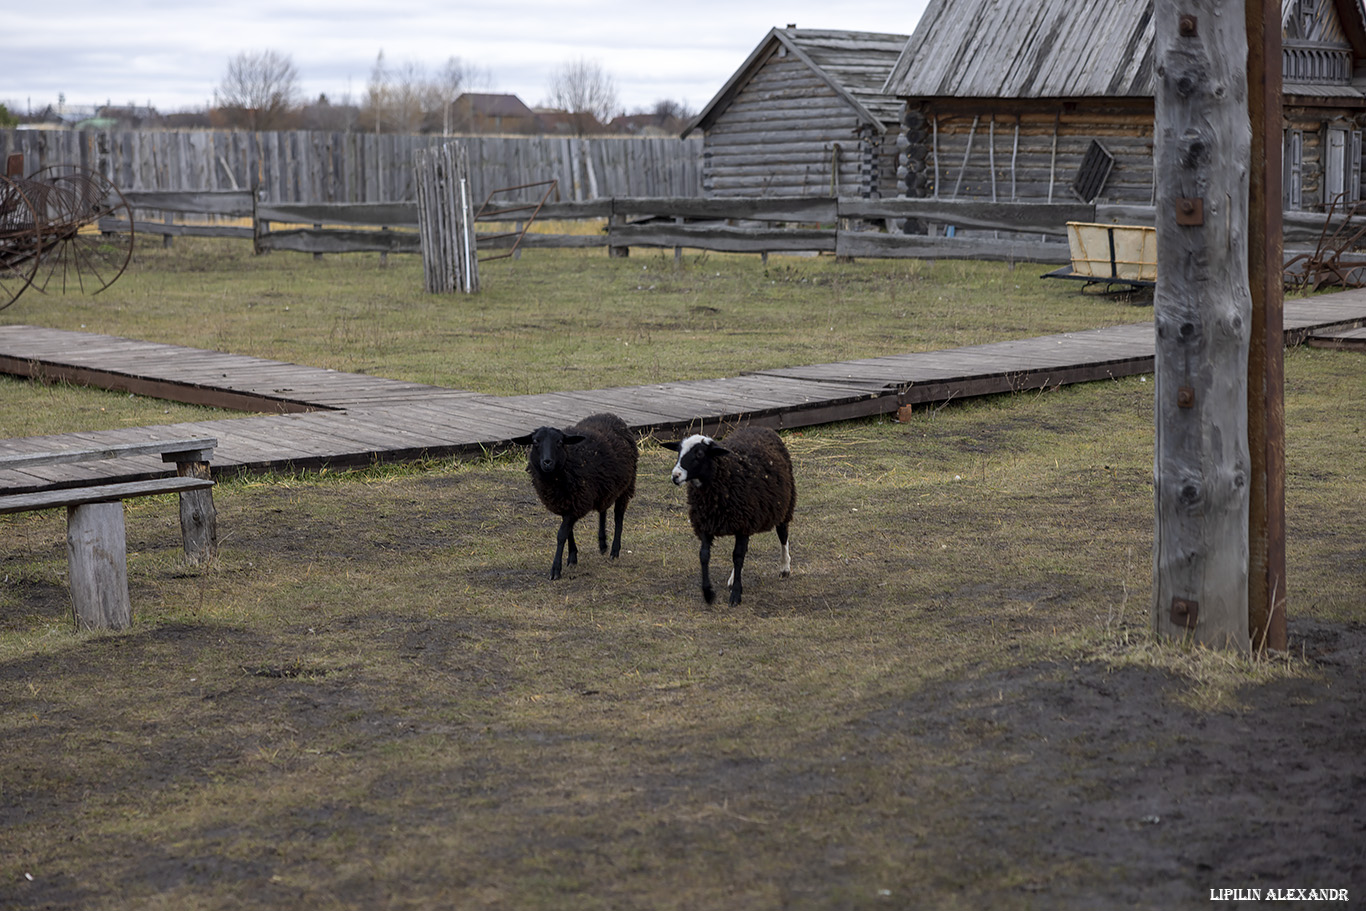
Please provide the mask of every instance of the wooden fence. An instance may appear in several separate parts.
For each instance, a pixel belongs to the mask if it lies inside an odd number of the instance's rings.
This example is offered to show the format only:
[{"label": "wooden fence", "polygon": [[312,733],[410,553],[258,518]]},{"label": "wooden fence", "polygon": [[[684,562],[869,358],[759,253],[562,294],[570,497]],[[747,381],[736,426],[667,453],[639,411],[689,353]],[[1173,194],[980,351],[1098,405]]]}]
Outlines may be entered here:
[{"label": "wooden fence", "polygon": [[[972,259],[1062,264],[1071,261],[1065,228],[1068,221],[1153,226],[1155,211],[1149,206],[1067,203],[1000,203],[922,199],[883,199],[806,197],[703,198],[699,197],[608,197],[574,202],[548,203],[539,210],[539,220],[591,219],[603,223],[603,230],[592,234],[526,233],[518,242],[521,248],[587,247],[669,247],[745,253],[820,252],[846,257]],[[139,233],[253,238],[258,250],[287,250],[319,254],[356,252],[421,253],[417,203],[261,204],[248,192],[187,193],[126,193],[139,216],[153,215],[136,223]],[[1285,214],[1285,253],[1311,249],[1324,233],[1325,215],[1299,212]],[[228,215],[251,220],[250,227],[166,223],[161,213]],[[507,249],[517,240],[502,231],[476,235],[480,252]],[[909,218],[936,229],[929,234],[902,234],[896,227]],[[126,230],[126,225],[104,220],[105,230]],[[947,225],[955,227],[954,236],[944,236]]]},{"label": "wooden fence", "polygon": [[473,198],[481,202],[490,191],[555,178],[563,200],[581,200],[609,196],[689,197],[701,195],[701,140],[665,138],[489,137],[309,132],[186,131],[180,132],[0,130],[0,162],[16,152],[25,155],[25,175],[51,164],[77,164],[100,172],[124,192],[259,191],[261,201],[269,203],[354,203],[411,202],[417,198],[412,165],[415,151],[457,141],[465,147],[470,160]]}]

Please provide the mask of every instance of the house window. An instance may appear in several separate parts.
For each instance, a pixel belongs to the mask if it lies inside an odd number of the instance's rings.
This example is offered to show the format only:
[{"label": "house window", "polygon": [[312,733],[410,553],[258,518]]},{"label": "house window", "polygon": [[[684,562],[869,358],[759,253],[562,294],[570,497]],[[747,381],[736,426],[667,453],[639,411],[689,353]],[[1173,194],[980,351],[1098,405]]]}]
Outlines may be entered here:
[{"label": "house window", "polygon": [[1325,209],[1334,204],[1340,206],[1358,201],[1361,195],[1361,131],[1348,129],[1344,126],[1329,124],[1324,132],[1323,155],[1323,202]]}]

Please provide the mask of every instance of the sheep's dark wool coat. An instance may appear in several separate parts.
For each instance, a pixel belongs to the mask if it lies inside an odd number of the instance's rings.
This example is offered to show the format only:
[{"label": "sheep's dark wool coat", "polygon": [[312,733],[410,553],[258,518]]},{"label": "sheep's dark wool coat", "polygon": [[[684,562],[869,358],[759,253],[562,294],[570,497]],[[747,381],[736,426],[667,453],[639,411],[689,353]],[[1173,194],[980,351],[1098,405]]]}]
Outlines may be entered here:
[{"label": "sheep's dark wool coat", "polygon": [[714,536],[752,535],[790,524],[796,503],[796,491],[790,455],[777,433],[769,429],[748,427],[734,431],[719,442],[730,454],[708,460],[706,475],[688,480],[689,521],[698,537]]},{"label": "sheep's dark wool coat", "polygon": [[534,488],[542,502],[551,513],[576,520],[594,511],[603,513],[624,497],[627,501],[634,496],[638,455],[636,443],[624,421],[612,414],[596,414],[563,431],[566,436],[582,435],[583,441],[565,447],[565,456],[555,474],[545,474],[536,462],[537,449],[533,447],[527,468]]}]

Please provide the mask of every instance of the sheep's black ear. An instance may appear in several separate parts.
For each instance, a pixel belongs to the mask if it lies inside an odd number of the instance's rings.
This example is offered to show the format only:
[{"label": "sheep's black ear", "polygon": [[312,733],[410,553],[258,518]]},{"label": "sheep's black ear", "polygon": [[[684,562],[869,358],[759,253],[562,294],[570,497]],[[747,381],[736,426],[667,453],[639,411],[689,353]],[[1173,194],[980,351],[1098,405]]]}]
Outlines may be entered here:
[{"label": "sheep's black ear", "polygon": [[677,452],[681,449],[681,441],[659,441],[661,446],[667,449]]},{"label": "sheep's black ear", "polygon": [[731,453],[731,450],[725,448],[717,444],[713,443],[707,447],[708,454],[712,456],[723,456]]},{"label": "sheep's black ear", "polygon": [[513,438],[509,441],[511,444],[520,446],[529,445],[533,442],[533,433]]},{"label": "sheep's black ear", "polygon": [[586,436],[579,434],[574,434],[570,435],[568,434],[563,437],[562,442],[567,445],[577,444],[585,440]]}]

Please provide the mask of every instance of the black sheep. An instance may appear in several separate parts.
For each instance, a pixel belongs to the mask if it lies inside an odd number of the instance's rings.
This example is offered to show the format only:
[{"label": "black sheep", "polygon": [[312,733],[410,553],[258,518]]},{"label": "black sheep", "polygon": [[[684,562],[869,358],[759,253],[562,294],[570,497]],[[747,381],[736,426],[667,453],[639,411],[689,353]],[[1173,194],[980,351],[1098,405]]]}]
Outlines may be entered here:
[{"label": "black sheep", "polygon": [[577,563],[577,547],[573,535],[573,525],[592,510],[598,511],[600,519],[598,533],[600,551],[606,554],[606,510],[615,507],[615,531],[610,557],[617,558],[620,552],[623,520],[627,506],[635,491],[638,452],[636,442],[625,423],[613,413],[594,414],[563,430],[545,426],[510,442],[520,445],[530,445],[527,470],[540,500],[550,512],[562,517],[551,574],[552,581],[561,577],[563,549],[568,542],[568,565]]},{"label": "black sheep", "polygon": [[797,497],[790,455],[778,435],[770,429],[744,428],[729,434],[721,445],[708,436],[698,435],[662,444],[680,454],[671,476],[676,485],[687,484],[690,523],[701,542],[700,557],[702,594],[707,603],[713,603],[714,593],[709,574],[710,549],[714,536],[735,536],[729,603],[733,606],[742,603],[742,570],[750,536],[775,528],[782,548],[781,576],[791,575],[788,530]]}]

